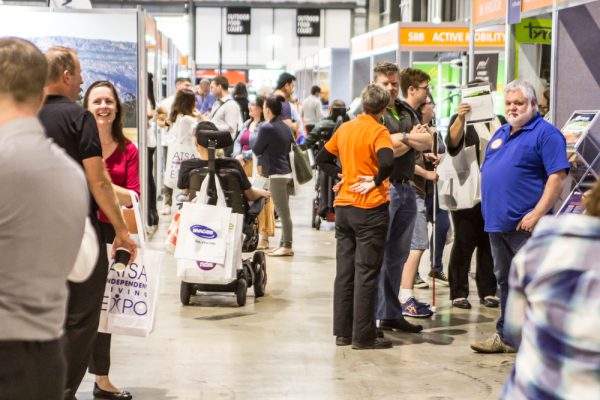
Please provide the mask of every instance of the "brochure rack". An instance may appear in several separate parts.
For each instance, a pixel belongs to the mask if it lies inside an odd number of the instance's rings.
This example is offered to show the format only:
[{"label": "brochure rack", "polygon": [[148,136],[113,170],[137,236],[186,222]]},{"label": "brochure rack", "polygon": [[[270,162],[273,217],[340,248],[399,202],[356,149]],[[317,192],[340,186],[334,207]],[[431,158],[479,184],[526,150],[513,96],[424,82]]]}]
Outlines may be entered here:
[{"label": "brochure rack", "polygon": [[574,111],[561,130],[565,136],[567,143],[567,152],[576,154],[577,160],[571,162],[571,168],[570,175],[572,179],[573,186],[569,194],[566,199],[562,204],[557,214],[570,213],[580,214],[584,212],[583,202],[582,202],[585,192],[593,186],[597,180],[600,173],[600,128],[596,125],[600,115],[600,111],[597,110],[593,111]]}]

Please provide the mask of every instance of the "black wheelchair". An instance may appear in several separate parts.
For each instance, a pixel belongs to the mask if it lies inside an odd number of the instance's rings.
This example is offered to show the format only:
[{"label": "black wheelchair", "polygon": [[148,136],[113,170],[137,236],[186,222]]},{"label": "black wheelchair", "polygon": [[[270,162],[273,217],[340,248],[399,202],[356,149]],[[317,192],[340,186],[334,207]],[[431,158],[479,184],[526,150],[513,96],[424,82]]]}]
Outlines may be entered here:
[{"label": "black wheelchair", "polygon": [[232,212],[245,215],[242,230],[242,253],[249,253],[254,252],[251,258],[242,258],[241,268],[237,272],[237,278],[231,282],[223,285],[185,282],[181,281],[180,298],[183,305],[189,305],[191,296],[195,295],[197,291],[212,292],[235,292],[238,306],[244,306],[246,303],[248,287],[253,287],[256,299],[265,295],[267,280],[266,258],[263,251],[255,251],[259,240],[258,216],[264,205],[264,199],[259,199],[251,204],[247,201],[241,188],[241,179],[240,172],[234,168],[215,168],[215,153],[217,149],[225,148],[232,145],[232,139],[229,131],[202,131],[200,144],[208,149],[208,166],[190,171],[190,189],[189,200],[194,199],[205,178],[210,179],[208,186],[208,204],[216,205],[217,195],[214,180],[218,178],[224,193],[227,206],[232,208]]}]

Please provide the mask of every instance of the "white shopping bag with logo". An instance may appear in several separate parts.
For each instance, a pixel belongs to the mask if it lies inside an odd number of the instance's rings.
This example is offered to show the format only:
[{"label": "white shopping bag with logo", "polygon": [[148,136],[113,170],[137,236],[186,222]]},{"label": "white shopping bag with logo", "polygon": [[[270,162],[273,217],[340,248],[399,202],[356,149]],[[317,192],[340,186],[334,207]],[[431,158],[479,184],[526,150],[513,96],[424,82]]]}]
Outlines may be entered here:
[{"label": "white shopping bag with logo", "polygon": [[181,163],[186,160],[193,158],[198,158],[196,147],[184,140],[180,140],[172,143],[169,145],[167,153],[165,173],[163,182],[165,186],[174,189],[177,187],[177,182]]},{"label": "white shopping bag with logo", "polygon": [[177,276],[185,282],[192,283],[227,284],[237,278],[237,270],[241,268],[242,246],[242,230],[244,218],[243,214],[231,213],[228,231],[226,254],[224,263],[219,263],[207,262],[202,260],[180,259],[177,260]]},{"label": "white shopping bag with logo", "polygon": [[215,184],[218,198],[216,205],[208,205],[208,185],[210,177],[206,176],[202,184],[195,202],[184,203],[180,215],[179,229],[174,256],[178,259],[199,260],[212,263],[225,264],[228,232],[232,208],[226,206],[225,197],[218,179],[215,175]]},{"label": "white shopping bag with logo", "polygon": [[[146,336],[150,334],[154,325],[158,295],[160,268],[164,252],[147,249],[139,203],[134,193],[130,192],[132,199],[135,217],[138,228],[138,238],[139,246],[136,259],[121,272],[114,269],[114,260],[110,260],[109,269],[101,310],[99,332],[137,336]],[[111,255],[111,246],[108,244],[108,254]]]}]

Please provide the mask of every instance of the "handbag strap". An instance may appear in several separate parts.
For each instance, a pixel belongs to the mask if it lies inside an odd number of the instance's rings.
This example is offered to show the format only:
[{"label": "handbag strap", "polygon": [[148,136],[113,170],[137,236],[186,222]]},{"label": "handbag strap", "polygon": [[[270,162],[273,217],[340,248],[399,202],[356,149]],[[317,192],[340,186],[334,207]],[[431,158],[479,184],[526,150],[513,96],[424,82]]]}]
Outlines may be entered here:
[{"label": "handbag strap", "polygon": [[129,194],[132,202],[132,206],[134,214],[137,227],[139,244],[141,249],[146,249],[145,226],[141,216],[141,212],[140,207],[139,198],[136,192],[129,190]]},{"label": "handbag strap", "polygon": [[[197,203],[202,204],[208,204],[209,197],[208,194],[208,190],[210,178],[210,175],[207,175],[204,179],[198,194],[197,195]],[[222,207],[227,207],[225,196],[220,183],[218,176],[215,174],[214,178],[215,182],[215,186],[217,193],[217,206]]]}]

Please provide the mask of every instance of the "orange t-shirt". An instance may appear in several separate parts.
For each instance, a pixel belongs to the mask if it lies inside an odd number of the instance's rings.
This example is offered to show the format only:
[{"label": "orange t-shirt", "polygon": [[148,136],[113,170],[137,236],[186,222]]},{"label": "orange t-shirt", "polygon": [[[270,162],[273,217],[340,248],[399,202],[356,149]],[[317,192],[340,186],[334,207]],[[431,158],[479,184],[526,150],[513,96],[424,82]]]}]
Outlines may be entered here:
[{"label": "orange t-shirt", "polygon": [[389,183],[387,179],[380,185],[367,194],[359,194],[351,191],[349,187],[360,180],[356,176],[376,176],[378,172],[378,165],[377,152],[383,148],[392,148],[390,134],[387,128],[369,115],[361,114],[354,120],[342,124],[327,143],[325,147],[330,153],[339,157],[341,163],[344,182],[334,202],[334,206],[352,206],[360,208],[374,208],[388,202]]}]

